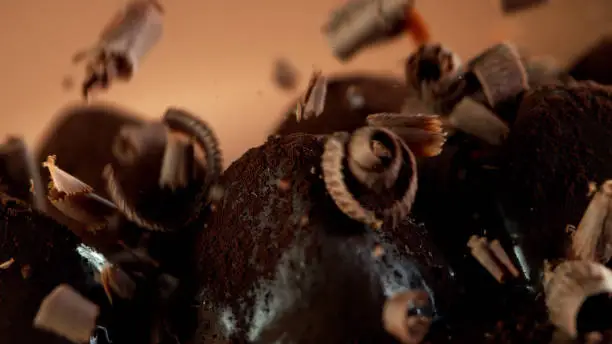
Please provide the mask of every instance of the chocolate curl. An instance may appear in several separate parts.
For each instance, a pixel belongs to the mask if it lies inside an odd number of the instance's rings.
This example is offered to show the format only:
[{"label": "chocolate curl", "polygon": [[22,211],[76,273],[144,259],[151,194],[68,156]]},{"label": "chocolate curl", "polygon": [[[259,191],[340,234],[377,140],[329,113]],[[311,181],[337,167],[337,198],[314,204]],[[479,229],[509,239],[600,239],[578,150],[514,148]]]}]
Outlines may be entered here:
[{"label": "chocolate curl", "polygon": [[494,240],[489,243],[489,248],[497,260],[503,264],[503,265],[510,273],[514,278],[518,278],[520,275],[520,273],[500,243],[499,240]]},{"label": "chocolate curl", "polygon": [[573,256],[579,259],[587,260],[605,264],[612,258],[612,220],[609,216],[612,208],[612,180],[608,180],[602,184],[600,188],[596,191],[572,237],[572,241],[571,248]]},{"label": "chocolate curl", "polygon": [[55,288],[42,302],[39,310],[34,320],[34,327],[52,332],[58,335],[66,338],[74,343],[89,343],[90,338],[96,327],[96,320],[99,314],[99,307],[87,299],[82,296],[69,285],[63,284]]},{"label": "chocolate curl", "polygon": [[91,229],[97,229],[106,225],[108,218],[115,213],[117,209],[113,203],[95,194],[91,187],[63,170],[56,166],[55,161],[55,156],[49,156],[42,166],[48,168],[51,180],[48,193],[48,198],[53,205],[65,215],[87,226]]},{"label": "chocolate curl", "polygon": [[416,344],[421,343],[428,332],[431,322],[431,316],[426,309],[429,308],[429,297],[427,293],[421,290],[413,291],[412,290],[396,294],[386,301],[383,310],[383,325],[386,331],[405,344]]},{"label": "chocolate curl", "polygon": [[408,9],[413,7],[415,0],[352,0],[341,8],[333,12],[329,20],[323,29],[335,56],[342,61],[346,61],[353,57],[358,51],[374,43],[392,38],[403,32],[406,24]]},{"label": "chocolate curl", "polygon": [[162,188],[169,188],[173,190],[187,187],[193,179],[194,163],[195,163],[194,148],[191,142],[186,142],[176,137],[169,137],[167,142],[162,164],[159,182],[159,186]]},{"label": "chocolate curl", "polygon": [[92,48],[76,53],[73,59],[74,63],[88,58],[87,69],[89,74],[83,85],[84,97],[94,87],[107,88],[112,80],[116,78],[127,81],[131,79],[145,55],[157,44],[161,37],[163,29],[162,7],[156,1],[142,0],[129,2],[113,19],[105,28],[101,34],[98,43]]},{"label": "chocolate curl", "polygon": [[515,97],[522,92],[529,89],[527,73],[518,52],[514,46],[508,43],[501,43],[490,48],[469,62],[469,68],[479,81],[485,97],[489,105],[494,108],[499,104]]},{"label": "chocolate curl", "polygon": [[[558,265],[552,272],[550,270],[545,276],[544,283],[544,287],[546,298],[546,303],[549,313],[550,321],[561,330],[573,338],[578,337],[578,330],[577,317],[586,299],[595,295],[608,293],[612,293],[612,271],[600,264],[593,262],[581,260],[582,261],[566,261]],[[605,316],[606,313],[602,312],[600,316]]]}]

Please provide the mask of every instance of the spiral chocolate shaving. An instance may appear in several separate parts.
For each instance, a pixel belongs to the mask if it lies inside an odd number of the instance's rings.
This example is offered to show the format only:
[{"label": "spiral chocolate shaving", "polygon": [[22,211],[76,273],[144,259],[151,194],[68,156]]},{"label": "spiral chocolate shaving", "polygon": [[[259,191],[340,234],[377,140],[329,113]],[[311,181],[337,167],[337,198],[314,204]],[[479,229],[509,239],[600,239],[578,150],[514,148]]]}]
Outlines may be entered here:
[{"label": "spiral chocolate shaving", "polygon": [[201,199],[207,198],[208,191],[218,180],[221,174],[223,165],[222,158],[222,154],[220,149],[218,140],[214,132],[208,124],[184,110],[176,108],[169,108],[164,115],[163,122],[171,129],[194,138],[201,147],[205,154],[207,171],[206,178],[202,191]]},{"label": "spiral chocolate shaving", "polygon": [[[377,229],[382,226],[382,220],[378,219],[374,211],[367,209],[359,202],[346,185],[343,165],[346,158],[352,176],[362,184],[376,192],[380,192],[395,187],[402,165],[407,161],[410,165],[412,174],[409,185],[401,198],[382,211],[383,220],[391,219],[393,227],[406,216],[408,215],[415,197],[417,187],[416,160],[413,154],[403,141],[387,128],[365,127],[358,130],[349,137],[345,134],[336,134],[327,140],[322,160],[323,177],[328,191],[338,207],[349,217]],[[348,145],[348,155],[346,152]]]},{"label": "spiral chocolate shaving", "polygon": [[103,176],[106,182],[106,187],[109,197],[123,215],[130,221],[143,228],[153,231],[160,231],[162,232],[170,230],[164,226],[145,219],[128,201],[112,167],[113,166],[109,164],[104,167]]}]

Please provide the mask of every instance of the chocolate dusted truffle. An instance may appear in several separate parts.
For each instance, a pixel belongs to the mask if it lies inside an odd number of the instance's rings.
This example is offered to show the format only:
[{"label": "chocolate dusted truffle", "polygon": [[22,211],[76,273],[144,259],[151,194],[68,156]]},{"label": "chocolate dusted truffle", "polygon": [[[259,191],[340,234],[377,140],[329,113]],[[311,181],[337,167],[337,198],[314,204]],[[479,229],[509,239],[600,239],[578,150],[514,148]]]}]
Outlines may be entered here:
[{"label": "chocolate dusted truffle", "polygon": [[[221,180],[225,188],[224,197],[217,203],[196,243],[198,275],[202,293],[202,308],[216,314],[211,322],[219,324],[217,335],[239,342],[273,342],[282,338],[300,343],[315,342],[393,342],[382,326],[381,315],[386,297],[406,289],[425,289],[429,294],[435,311],[442,310],[453,292],[451,274],[442,256],[431,244],[427,230],[411,221],[404,221],[396,228],[385,226],[377,232],[344,215],[326,192],[320,168],[325,138],[306,134],[293,134],[288,136],[270,138],[263,146],[251,149],[227,169]],[[202,343],[210,337],[200,331],[193,343]],[[199,325],[210,327],[210,318]]]}]

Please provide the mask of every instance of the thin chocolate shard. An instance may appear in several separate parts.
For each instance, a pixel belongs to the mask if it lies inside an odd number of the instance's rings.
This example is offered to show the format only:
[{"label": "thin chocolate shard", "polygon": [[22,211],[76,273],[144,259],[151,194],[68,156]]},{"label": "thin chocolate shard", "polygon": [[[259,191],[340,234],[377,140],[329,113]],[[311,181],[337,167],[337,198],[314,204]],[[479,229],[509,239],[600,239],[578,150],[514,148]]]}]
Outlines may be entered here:
[{"label": "thin chocolate shard", "polygon": [[472,60],[469,64],[471,70],[478,80],[481,86],[482,90],[489,105],[494,108],[499,104],[515,97],[524,91],[529,90],[529,84],[527,74],[521,58],[518,52],[514,46],[508,43],[501,43],[490,48]]},{"label": "thin chocolate shard", "polygon": [[440,154],[446,140],[446,134],[442,127],[442,122],[439,117],[434,115],[414,114],[400,114],[381,113],[368,116],[366,120],[369,125],[389,128],[391,130],[402,139],[412,152],[417,156],[431,157]]},{"label": "thin chocolate shard", "polygon": [[15,261],[13,258],[10,258],[10,259],[4,262],[0,263],[0,270],[5,270],[11,267]]},{"label": "thin chocolate shard", "polygon": [[395,294],[385,302],[383,310],[383,325],[386,331],[397,339],[402,343],[409,344],[416,344],[421,343],[428,332],[431,322],[431,313],[426,309],[430,308],[429,299],[429,295],[424,290],[411,290]]},{"label": "thin chocolate shard", "polygon": [[[582,260],[576,260],[572,261],[566,261],[558,265],[553,271],[546,274],[544,281],[544,289],[546,297],[546,303],[549,313],[550,321],[561,330],[573,338],[578,337],[578,316],[585,302],[588,298],[593,296],[612,293],[612,271],[598,263]],[[602,317],[609,309],[599,313]]]},{"label": "thin chocolate shard", "polygon": [[409,11],[414,5],[414,0],[353,0],[331,13],[330,18],[322,30],[325,34],[335,56],[342,61],[346,61],[353,57],[356,53],[365,48],[379,42],[391,39],[406,31]]},{"label": "thin chocolate shard", "polygon": [[55,288],[42,302],[39,310],[34,320],[34,327],[52,332],[69,340],[75,343],[88,343],[96,327],[96,320],[99,314],[99,307],[79,294],[78,292],[68,285],[62,284]]},{"label": "thin chocolate shard", "polygon": [[486,238],[480,237],[473,235],[468,242],[468,246],[471,250],[471,254],[499,283],[503,283],[505,279],[505,274],[502,266],[498,262],[495,258],[494,255],[490,249]]},{"label": "thin chocolate shard", "polygon": [[59,210],[67,216],[86,225],[91,229],[97,229],[107,223],[107,219],[116,212],[117,209],[113,203],[97,195],[90,186],[56,166],[55,161],[55,156],[49,156],[43,166],[49,169],[51,181],[49,185],[48,196],[49,201]]},{"label": "thin chocolate shard", "polygon": [[127,125],[122,127],[113,142],[112,149],[113,154],[122,165],[129,165],[134,163],[137,158],[162,147],[166,146],[167,138],[169,134],[167,127],[159,123],[150,123],[143,125]]},{"label": "thin chocolate shard", "polygon": [[195,160],[193,144],[180,139],[177,137],[169,137],[167,141],[166,148],[164,153],[160,175],[159,184],[160,188],[169,188],[173,190],[185,188],[192,182]]},{"label": "thin chocolate shard", "polygon": [[605,264],[612,258],[612,218],[610,217],[612,208],[612,180],[608,180],[602,184],[600,188],[596,191],[583,216],[576,230],[573,234],[571,247],[573,256],[579,259],[587,260]]},{"label": "thin chocolate shard", "polygon": [[449,125],[453,128],[474,136],[492,145],[501,145],[508,135],[509,131],[508,125],[486,107],[470,98],[467,97],[458,103],[450,114],[448,120]]},{"label": "thin chocolate shard", "polygon": [[321,75],[321,71],[315,71],[312,75],[302,101],[302,117],[306,120],[313,116],[317,117],[323,113],[325,106],[327,94],[327,81],[325,77]]}]

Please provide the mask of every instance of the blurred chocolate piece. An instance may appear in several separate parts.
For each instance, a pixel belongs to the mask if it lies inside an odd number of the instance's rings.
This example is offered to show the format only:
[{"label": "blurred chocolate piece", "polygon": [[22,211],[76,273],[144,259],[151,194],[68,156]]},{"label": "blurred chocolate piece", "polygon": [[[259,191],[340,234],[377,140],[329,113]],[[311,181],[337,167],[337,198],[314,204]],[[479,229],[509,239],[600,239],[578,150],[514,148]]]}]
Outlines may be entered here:
[{"label": "blurred chocolate piece", "polygon": [[90,91],[94,89],[108,89],[115,79],[127,81],[132,78],[143,58],[161,38],[163,27],[162,16],[164,10],[156,0],[132,0],[107,24],[94,46],[83,51],[77,52],[73,58],[75,64],[87,59],[86,70],[87,74],[82,86],[82,94],[84,98],[88,97]]},{"label": "blurred chocolate piece", "polygon": [[612,68],[609,67],[609,63],[612,59],[612,36],[609,35],[604,37],[582,54],[567,70],[572,77],[577,80],[582,80],[586,81],[591,80],[604,85],[612,85]]},{"label": "blurred chocolate piece", "polygon": [[41,306],[34,320],[34,327],[52,332],[68,339],[74,343],[79,344],[88,343],[96,327],[96,319],[99,313],[99,308],[93,303],[82,296],[76,291],[68,285],[62,284],[57,287],[42,301]]},{"label": "blurred chocolate piece", "polygon": [[512,14],[535,7],[541,5],[549,3],[549,0],[501,0],[501,5],[502,9],[505,14]]},{"label": "blurred chocolate piece", "polygon": [[404,344],[418,344],[422,342],[429,330],[431,319],[431,312],[428,311],[431,307],[427,293],[423,291],[408,291],[394,295],[385,302],[383,313],[383,321],[385,329]]},{"label": "blurred chocolate piece", "polygon": [[293,90],[297,86],[298,78],[298,73],[297,69],[289,60],[282,58],[275,60],[273,70],[273,80],[275,84],[281,89],[286,90]]},{"label": "blurred chocolate piece", "polygon": [[5,193],[30,203],[32,207],[41,211],[45,211],[46,203],[44,199],[45,191],[40,176],[40,170],[25,142],[22,138],[14,137],[9,137],[5,143],[0,146],[0,186]]},{"label": "blurred chocolate piece", "polygon": [[347,61],[360,50],[375,43],[388,40],[396,37],[405,32],[408,26],[406,22],[409,11],[414,5],[414,0],[351,0],[342,7],[331,13],[330,17],[323,30],[331,46],[334,56],[343,61]]}]

